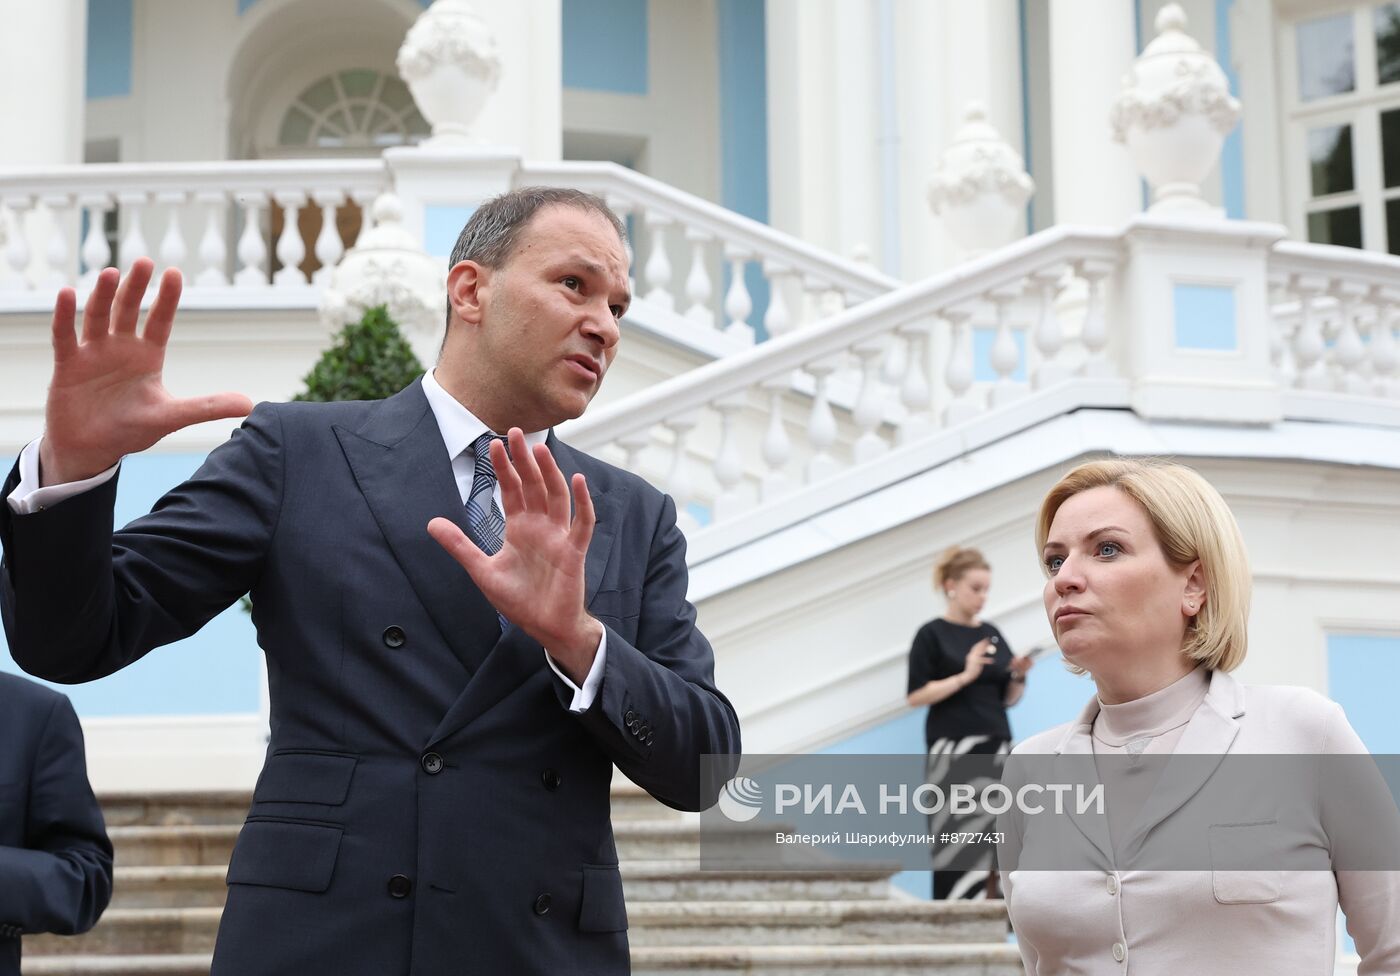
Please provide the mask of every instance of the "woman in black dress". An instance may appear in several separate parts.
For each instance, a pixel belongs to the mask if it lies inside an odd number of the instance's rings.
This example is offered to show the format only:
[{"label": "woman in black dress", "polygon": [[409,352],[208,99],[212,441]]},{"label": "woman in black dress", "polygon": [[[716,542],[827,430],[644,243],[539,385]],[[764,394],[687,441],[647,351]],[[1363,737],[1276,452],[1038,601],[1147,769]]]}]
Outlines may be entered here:
[{"label": "woman in black dress", "polygon": [[[916,634],[910,651],[907,701],[911,707],[929,707],[924,736],[929,758],[929,783],[945,780],[956,757],[974,755],[1004,756],[1009,752],[1011,736],[1005,708],[1019,701],[1032,660],[1014,655],[998,628],[980,618],[991,582],[990,567],[979,550],[954,546],[943,553],[934,569],[934,587],[945,595],[947,608],[942,616],[923,625]],[[952,854],[952,848],[934,849],[933,897],[937,899],[986,899],[993,852],[988,844],[984,867],[974,870],[938,870],[939,854]],[[962,817],[956,826],[959,831],[994,830],[993,824],[979,825]],[[930,823],[930,833],[939,833],[945,822]]]}]

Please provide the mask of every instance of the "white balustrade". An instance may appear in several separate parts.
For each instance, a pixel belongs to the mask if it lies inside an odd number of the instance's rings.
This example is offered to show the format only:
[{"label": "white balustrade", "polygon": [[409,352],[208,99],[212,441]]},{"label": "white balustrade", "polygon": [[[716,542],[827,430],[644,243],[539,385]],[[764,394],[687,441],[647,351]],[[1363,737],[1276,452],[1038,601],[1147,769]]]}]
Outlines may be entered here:
[{"label": "white balustrade", "polygon": [[1104,354],[1109,341],[1107,317],[1104,308],[1103,282],[1112,271],[1112,265],[1102,261],[1087,260],[1078,262],[1075,273],[1088,284],[1088,301],[1079,339],[1088,354],[1080,370],[1082,376],[1098,378],[1112,375],[1114,371]]},{"label": "white balustrade", "polygon": [[1012,332],[1010,317],[1012,304],[1021,296],[1021,284],[1017,282],[994,289],[987,294],[986,299],[995,308],[996,331],[990,354],[990,364],[998,376],[991,393],[991,405],[1002,406],[1024,395],[1024,386],[1013,377],[1020,364],[1020,351]]},{"label": "white balustrade", "polygon": [[928,376],[929,351],[932,322],[922,318],[899,326],[897,335],[904,341],[899,345],[903,352],[900,365],[902,375],[899,383],[900,401],[906,412],[906,417],[899,427],[896,435],[898,444],[902,446],[917,441],[928,435],[933,428],[931,389]]},{"label": "white balustrade", "polygon": [[859,363],[860,386],[853,413],[853,419],[860,433],[855,443],[854,451],[857,463],[864,463],[876,459],[889,451],[889,445],[876,431],[883,418],[885,402],[880,375],[880,358],[884,352],[887,344],[881,337],[857,345],[851,350]]},{"label": "white balustrade", "polygon": [[788,304],[787,293],[793,274],[790,268],[774,262],[764,262],[764,269],[770,285],[769,304],[764,316],[764,328],[769,338],[779,338],[792,330],[793,323]]},{"label": "white balustrade", "polygon": [[677,510],[677,523],[685,534],[689,534],[699,528],[699,524],[689,510],[689,504],[694,498],[694,482],[688,455],[687,440],[699,421],[696,412],[688,412],[668,419],[663,424],[672,433],[672,463],[666,482],[666,490],[671,495]]},{"label": "white balustrade", "polygon": [[1372,393],[1379,397],[1389,397],[1400,396],[1400,392],[1397,388],[1396,374],[1400,367],[1400,345],[1395,338],[1395,329],[1400,312],[1400,289],[1378,288],[1376,292],[1377,304],[1377,315],[1371,331],[1370,342],[1371,367],[1374,379]]},{"label": "white balustrade", "polygon": [[945,371],[945,382],[951,398],[945,410],[944,425],[952,426],[964,422],[977,414],[978,408],[970,400],[968,395],[973,383],[975,373],[974,358],[969,323],[972,316],[972,309],[964,307],[951,307],[942,311],[942,318],[948,323],[951,336],[950,350]]},{"label": "white balustrade", "polygon": [[714,516],[716,521],[727,520],[737,515],[747,507],[741,485],[743,474],[743,457],[739,446],[740,430],[740,413],[746,405],[746,400],[742,393],[719,399],[713,406],[720,416],[720,440],[714,463],[714,475],[720,490],[714,504]]},{"label": "white balustrade", "polygon": [[763,473],[760,486],[760,499],[766,502],[782,496],[790,490],[791,484],[785,469],[791,457],[791,440],[787,432],[783,414],[783,406],[790,387],[790,378],[785,374],[761,384],[769,399],[769,415],[762,445]]},{"label": "white balustrade", "polygon": [[1037,390],[1043,390],[1067,379],[1070,373],[1059,358],[1059,354],[1065,343],[1065,335],[1057,312],[1056,301],[1064,269],[1051,268],[1031,275],[1030,280],[1038,301],[1035,327],[1033,337],[1034,345],[1040,359],[1032,377],[1032,387]]},{"label": "white balustrade", "polygon": [[[325,284],[326,273],[343,259],[347,243],[340,240],[336,212],[348,200],[366,206],[389,184],[382,159],[340,160],[237,161],[209,163],[96,164],[0,173],[0,197],[18,211],[20,232],[9,236],[0,264],[11,272],[0,277],[11,292],[49,293],[54,284],[75,284],[83,294],[92,287],[102,268],[114,265],[126,271],[138,257],[151,256],[162,267],[181,267],[191,287],[183,300],[189,306],[211,301],[228,308],[228,298],[215,298],[217,291],[265,290],[270,287],[270,243],[280,264],[276,283],[286,302],[314,307],[318,297],[302,268],[310,254],[315,254],[317,287]],[[315,240],[304,238],[298,218],[304,206],[320,207],[322,227]],[[285,219],[276,243],[266,240],[266,225],[274,203],[283,208]],[[119,226],[115,248],[108,232],[115,207]],[[230,253],[235,256],[236,273],[230,282]],[[24,219],[37,208],[41,220]]]},{"label": "white balustrade", "polygon": [[837,424],[830,404],[828,386],[831,375],[840,367],[839,357],[832,357],[808,364],[803,368],[815,380],[815,394],[813,398],[807,426],[808,442],[813,454],[806,465],[806,482],[812,483],[831,477],[840,470],[840,466],[830,451],[837,438]]}]

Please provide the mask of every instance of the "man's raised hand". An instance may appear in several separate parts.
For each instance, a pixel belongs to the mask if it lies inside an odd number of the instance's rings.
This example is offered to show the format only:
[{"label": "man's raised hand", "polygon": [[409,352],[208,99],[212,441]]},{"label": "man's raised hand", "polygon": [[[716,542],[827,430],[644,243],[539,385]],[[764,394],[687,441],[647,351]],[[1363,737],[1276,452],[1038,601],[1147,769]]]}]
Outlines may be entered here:
[{"label": "man's raised hand", "polygon": [[519,427],[509,431],[510,454],[498,440],[490,444],[491,460],[501,491],[506,528],[503,547],[495,556],[488,556],[448,518],[434,518],[427,527],[433,538],[466,569],[489,602],[512,623],[538,641],[577,685],[582,683],[592,665],[603,631],[602,625],[587,613],[585,602],[585,562],[595,523],[595,511],[582,473],[567,481],[544,443],[529,448]]},{"label": "man's raised hand", "polygon": [[83,480],[108,469],[125,455],[141,452],[176,430],[207,421],[245,416],[253,409],[249,398],[237,392],[177,400],[164,387],[162,377],[165,353],[181,291],[181,274],[172,267],[162,275],[158,293],[147,314],[144,330],[137,330],[141,302],[153,273],[153,262],[141,257],[122,280],[114,267],[102,271],[85,305],[81,336],[75,333],[76,296],[72,288],[62,288],[56,300],[52,324],[54,369],[46,406],[46,429],[40,451],[41,480],[45,486]]}]

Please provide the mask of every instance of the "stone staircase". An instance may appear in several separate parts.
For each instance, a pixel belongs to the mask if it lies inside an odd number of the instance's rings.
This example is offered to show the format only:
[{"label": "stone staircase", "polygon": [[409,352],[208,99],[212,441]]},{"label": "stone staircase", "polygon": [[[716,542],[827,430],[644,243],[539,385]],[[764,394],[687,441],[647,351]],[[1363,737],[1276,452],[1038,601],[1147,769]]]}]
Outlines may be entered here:
[{"label": "stone staircase", "polygon": [[[813,974],[825,976],[1019,976],[1021,968],[1015,949],[1005,943],[1006,921],[1002,903],[933,903],[906,897],[889,884],[890,870],[837,868],[827,872],[744,872],[700,870],[697,857],[698,818],[668,810],[631,784],[613,786],[613,817],[628,905],[634,974],[686,973],[691,976]],[[207,976],[223,903],[226,865],[251,798],[246,793],[211,793],[106,796],[102,800],[116,854],[115,892],[111,906],[95,930],[81,937],[32,936],[25,939],[23,973],[35,976]]]}]

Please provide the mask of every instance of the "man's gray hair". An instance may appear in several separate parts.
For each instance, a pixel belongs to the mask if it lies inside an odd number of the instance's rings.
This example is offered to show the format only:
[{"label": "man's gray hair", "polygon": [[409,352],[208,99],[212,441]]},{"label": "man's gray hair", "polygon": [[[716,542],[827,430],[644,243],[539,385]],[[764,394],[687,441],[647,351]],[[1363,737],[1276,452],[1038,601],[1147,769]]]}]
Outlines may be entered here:
[{"label": "man's gray hair", "polygon": [[[515,189],[487,200],[477,207],[459,235],[448,262],[449,270],[462,261],[470,260],[487,267],[500,267],[513,255],[521,233],[539,210],[551,206],[567,206],[601,216],[608,220],[625,246],[627,242],[627,233],[624,224],[600,196],[571,188],[539,186],[528,186]],[[450,300],[447,309],[447,325],[451,323]]]}]

